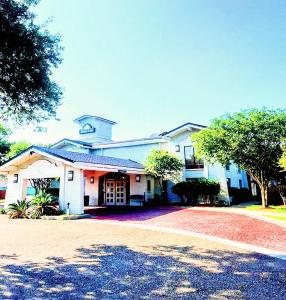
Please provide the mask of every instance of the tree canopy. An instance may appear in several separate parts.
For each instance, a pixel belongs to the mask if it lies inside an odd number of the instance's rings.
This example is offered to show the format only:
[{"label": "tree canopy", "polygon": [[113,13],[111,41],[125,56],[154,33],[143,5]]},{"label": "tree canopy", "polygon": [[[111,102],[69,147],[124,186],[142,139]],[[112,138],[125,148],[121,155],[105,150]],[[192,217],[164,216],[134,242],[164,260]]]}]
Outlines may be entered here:
[{"label": "tree canopy", "polygon": [[45,120],[56,116],[56,110],[60,103],[62,92],[60,88],[51,78],[53,68],[56,68],[61,62],[61,55],[62,49],[59,36],[50,34],[46,29],[44,25],[39,25],[35,24],[35,14],[31,12],[31,8],[39,2],[38,0],[0,0],[0,113],[2,118],[11,118],[20,123]]},{"label": "tree canopy", "polygon": [[282,145],[281,147],[283,152],[279,162],[282,168],[286,171],[286,140],[283,140]]},{"label": "tree canopy", "polygon": [[11,144],[10,148],[6,155],[7,158],[11,158],[15,156],[28,148],[33,144],[26,142],[28,141],[20,141],[12,144]]},{"label": "tree canopy", "polygon": [[261,110],[253,109],[226,115],[213,121],[209,127],[191,136],[198,155],[210,162],[218,162],[225,165],[231,161],[239,165],[239,167],[247,171],[250,176],[256,181],[261,190],[263,206],[268,206],[268,201],[267,188],[271,180],[279,179],[281,175],[281,169],[279,165],[279,160],[282,154],[281,142],[286,136],[286,114],[284,110],[271,110],[266,108]]},{"label": "tree canopy", "polygon": [[9,130],[4,127],[3,124],[0,123],[0,165],[4,162],[6,158],[5,157],[7,154],[10,148],[10,144],[7,139],[10,133]]}]

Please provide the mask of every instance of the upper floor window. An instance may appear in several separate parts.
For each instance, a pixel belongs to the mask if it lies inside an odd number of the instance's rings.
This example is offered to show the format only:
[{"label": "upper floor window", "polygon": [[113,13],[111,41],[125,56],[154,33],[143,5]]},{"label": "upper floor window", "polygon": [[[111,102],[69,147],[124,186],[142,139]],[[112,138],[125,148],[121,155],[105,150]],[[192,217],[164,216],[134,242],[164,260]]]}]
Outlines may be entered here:
[{"label": "upper floor window", "polygon": [[151,191],[151,180],[149,179],[147,179],[147,192],[150,193]]},{"label": "upper floor window", "polygon": [[230,163],[229,163],[227,164],[226,164],[225,168],[228,172],[230,169]]},{"label": "upper floor window", "polygon": [[184,147],[185,161],[185,165],[186,169],[195,169],[204,168],[204,165],[203,160],[199,159],[196,158],[195,155],[194,147],[190,146],[186,146]]}]

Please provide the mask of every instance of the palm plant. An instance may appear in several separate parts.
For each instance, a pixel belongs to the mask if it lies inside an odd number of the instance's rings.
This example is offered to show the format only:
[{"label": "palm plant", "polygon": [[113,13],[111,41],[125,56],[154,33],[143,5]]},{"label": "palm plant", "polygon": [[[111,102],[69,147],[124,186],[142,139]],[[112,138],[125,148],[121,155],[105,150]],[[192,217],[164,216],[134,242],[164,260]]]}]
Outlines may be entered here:
[{"label": "palm plant", "polygon": [[56,212],[57,210],[57,202],[54,197],[50,194],[40,190],[38,194],[32,199],[31,204],[33,207],[32,212],[31,210],[30,217],[33,218],[38,218],[42,215],[50,215]]},{"label": "palm plant", "polygon": [[7,211],[9,215],[9,218],[15,219],[16,218],[28,218],[27,211],[30,205],[30,203],[25,200],[17,200],[17,202],[15,203],[9,204],[8,207]]}]

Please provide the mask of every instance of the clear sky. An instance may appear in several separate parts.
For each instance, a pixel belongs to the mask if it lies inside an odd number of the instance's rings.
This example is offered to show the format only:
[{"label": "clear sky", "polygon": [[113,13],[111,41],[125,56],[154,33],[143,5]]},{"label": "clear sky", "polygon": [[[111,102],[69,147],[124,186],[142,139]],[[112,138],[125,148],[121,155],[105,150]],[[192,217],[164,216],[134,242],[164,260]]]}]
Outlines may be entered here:
[{"label": "clear sky", "polygon": [[114,129],[114,139],[141,137],[170,129],[188,121],[208,125],[210,120],[225,113],[253,107],[286,107],[286,0],[268,0],[187,0],[120,0],[42,0],[36,9],[40,22],[53,16],[53,21],[48,27],[50,31],[61,33],[64,48],[62,64],[54,74],[55,78],[64,89],[63,107],[58,111],[62,121],[58,123],[51,122],[49,126],[49,134],[55,139],[66,136],[73,137],[75,130],[72,124],[72,119],[82,114],[92,114],[101,116],[118,122]]}]

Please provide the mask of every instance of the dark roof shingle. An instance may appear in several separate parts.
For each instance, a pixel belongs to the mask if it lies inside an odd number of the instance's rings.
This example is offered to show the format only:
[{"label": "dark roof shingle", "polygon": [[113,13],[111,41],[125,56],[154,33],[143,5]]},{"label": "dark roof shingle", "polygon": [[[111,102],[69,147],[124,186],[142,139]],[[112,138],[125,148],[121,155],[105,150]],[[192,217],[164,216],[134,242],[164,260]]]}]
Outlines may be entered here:
[{"label": "dark roof shingle", "polygon": [[105,165],[111,165],[121,167],[141,169],[145,169],[143,165],[135,161],[128,159],[124,159],[106,156],[102,156],[91,154],[76,152],[50,148],[41,147],[37,146],[33,146],[33,148],[51,155],[67,160],[71,162],[78,162],[94,164]]}]

